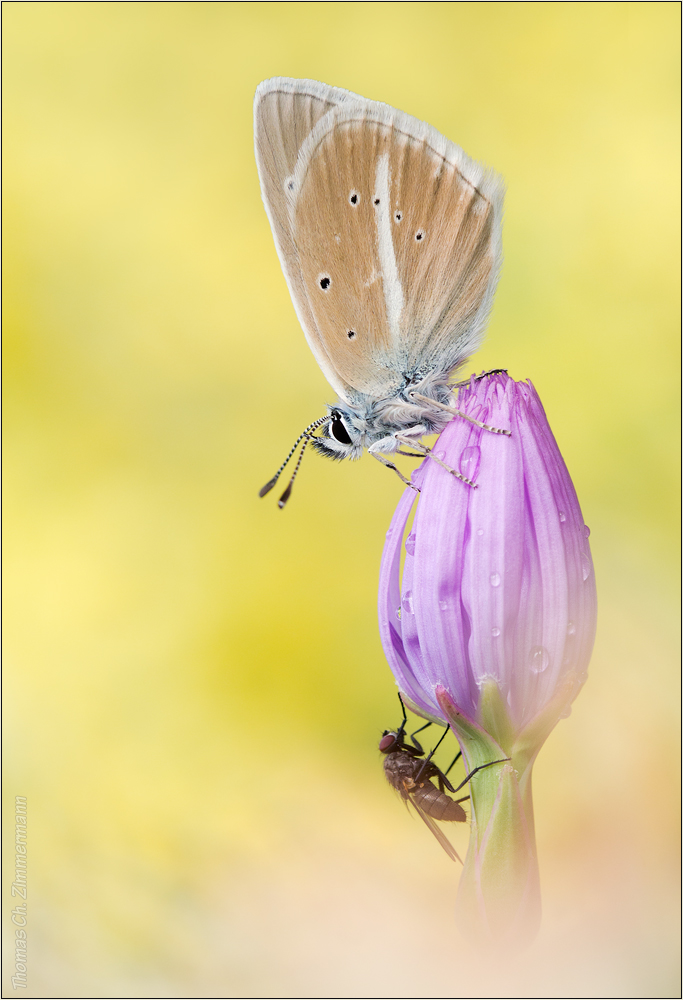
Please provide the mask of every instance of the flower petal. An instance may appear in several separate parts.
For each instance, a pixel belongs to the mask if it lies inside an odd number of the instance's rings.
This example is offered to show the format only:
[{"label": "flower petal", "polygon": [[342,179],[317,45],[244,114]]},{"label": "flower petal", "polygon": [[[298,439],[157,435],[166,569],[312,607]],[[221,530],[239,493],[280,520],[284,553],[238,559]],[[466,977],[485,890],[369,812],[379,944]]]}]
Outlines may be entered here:
[{"label": "flower petal", "polygon": [[[458,402],[460,411],[495,428],[510,430],[511,436],[492,433],[456,415],[434,445],[433,456],[476,482],[476,489],[458,480],[432,458],[424,462],[419,471],[421,490],[400,583],[401,542],[414,496],[402,498],[390,530],[397,533],[387,542],[380,583],[380,617],[383,646],[402,690],[427,711],[441,715],[433,689],[441,684],[468,715],[476,717],[484,684],[494,679],[514,729],[519,730],[552,701],[559,687],[574,697],[583,681],[595,633],[595,585],[586,532],[573,485],[533,386],[499,374],[475,380],[461,390]],[[401,620],[394,620],[400,603]]]},{"label": "flower petal", "polygon": [[403,635],[403,616],[400,583],[400,563],[405,527],[417,496],[414,490],[406,488],[399,502],[388,530],[380,570],[379,600],[378,604],[380,635],[384,651],[400,690],[406,694],[415,705],[431,712],[435,709],[430,699],[417,682],[406,652]]}]

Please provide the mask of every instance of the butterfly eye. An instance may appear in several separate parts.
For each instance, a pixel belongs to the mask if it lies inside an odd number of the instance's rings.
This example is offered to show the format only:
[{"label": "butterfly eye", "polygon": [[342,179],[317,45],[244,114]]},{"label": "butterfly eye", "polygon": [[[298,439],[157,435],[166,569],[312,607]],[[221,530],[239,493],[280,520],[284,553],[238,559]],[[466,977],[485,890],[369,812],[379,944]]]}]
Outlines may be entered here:
[{"label": "butterfly eye", "polygon": [[341,419],[335,414],[332,419],[330,426],[330,434],[337,442],[349,445],[353,443]]}]

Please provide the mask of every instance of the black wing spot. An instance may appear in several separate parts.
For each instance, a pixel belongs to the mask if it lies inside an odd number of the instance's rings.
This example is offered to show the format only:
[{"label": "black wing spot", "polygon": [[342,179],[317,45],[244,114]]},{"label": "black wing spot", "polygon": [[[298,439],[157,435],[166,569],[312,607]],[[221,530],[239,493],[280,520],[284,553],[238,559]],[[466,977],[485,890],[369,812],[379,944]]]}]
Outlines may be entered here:
[{"label": "black wing spot", "polygon": [[401,221],[403,217],[402,213],[398,210],[395,214],[394,218],[397,223]]},{"label": "black wing spot", "polygon": [[374,200],[374,205],[378,205],[380,204],[380,200],[377,196]]},{"label": "black wing spot", "polygon": [[356,331],[352,330],[348,330],[347,332],[347,336],[349,340],[351,340],[355,339],[356,335]]},{"label": "black wing spot", "polygon": [[331,284],[331,279],[328,275],[324,275],[319,278],[319,285],[323,291],[327,291]]},{"label": "black wing spot", "polygon": [[349,202],[354,206],[355,206],[359,203],[360,197],[357,191],[353,190],[350,194],[349,198]]},{"label": "black wing spot", "polygon": [[415,239],[416,241],[420,241],[424,239],[425,235],[425,234],[424,230],[420,229],[415,235]]}]

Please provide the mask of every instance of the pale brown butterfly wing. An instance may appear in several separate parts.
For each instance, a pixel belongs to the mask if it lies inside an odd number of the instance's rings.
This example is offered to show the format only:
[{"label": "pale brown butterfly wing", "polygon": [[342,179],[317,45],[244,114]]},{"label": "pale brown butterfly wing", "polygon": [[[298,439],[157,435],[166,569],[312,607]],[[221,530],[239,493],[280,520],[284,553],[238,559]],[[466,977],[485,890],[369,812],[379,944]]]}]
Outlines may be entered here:
[{"label": "pale brown butterfly wing", "polygon": [[376,398],[390,398],[404,383],[404,375],[431,370],[447,373],[463,361],[480,342],[495,286],[500,262],[500,228],[503,189],[501,182],[428,125],[387,106],[369,101],[339,105],[320,119],[300,148],[290,193],[292,226],[303,286],[313,318],[331,364],[347,385]]},{"label": "pale brown butterfly wing", "polygon": [[[344,382],[360,392],[380,398],[391,396],[403,382],[394,354],[395,343],[390,324],[386,298],[386,287],[376,236],[377,209],[374,203],[375,166],[379,155],[386,155],[390,142],[390,132],[380,125],[354,116],[351,121],[334,119],[327,130],[315,130],[301,151],[294,180],[292,223],[296,241],[302,278],[315,323],[334,368]],[[362,106],[356,114],[363,116]]]},{"label": "pale brown butterfly wing", "polygon": [[432,130],[430,136],[397,135],[395,130],[388,167],[391,233],[404,306],[400,316],[400,349],[407,359],[407,369],[450,371],[463,362],[480,344],[489,313],[501,263],[500,233],[502,212],[503,184]]},{"label": "pale brown butterfly wing", "polygon": [[358,392],[379,399],[391,397],[405,382],[404,376],[430,371],[449,372],[460,364],[480,342],[493,294],[500,262],[500,230],[503,184],[430,126],[388,106],[315,81],[274,78],[259,85],[255,102],[256,155],[264,200],[281,262],[306,338],[325,376],[343,399],[358,401]]},{"label": "pale brown butterfly wing", "polygon": [[327,86],[316,81],[273,78],[260,84],[255,95],[254,113],[255,151],[263,198],[280,260],[299,318],[314,356],[333,387],[344,397],[346,388],[336,375],[317,330],[304,285],[291,223],[291,201],[287,194],[286,185],[294,171],[300,147],[318,121],[333,108],[344,102],[363,99],[344,90]]}]

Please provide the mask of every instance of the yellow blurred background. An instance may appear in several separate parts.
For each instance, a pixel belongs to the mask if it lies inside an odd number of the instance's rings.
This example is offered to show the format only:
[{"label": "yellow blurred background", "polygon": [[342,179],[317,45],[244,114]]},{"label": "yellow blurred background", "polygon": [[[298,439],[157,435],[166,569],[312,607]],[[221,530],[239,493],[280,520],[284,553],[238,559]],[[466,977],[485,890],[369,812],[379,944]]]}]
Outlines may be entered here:
[{"label": "yellow blurred background", "polygon": [[[678,314],[678,3],[20,3],[3,4],[5,124],[5,546],[6,876],[13,874],[14,795],[28,796],[29,997],[678,997],[678,719],[677,654]],[[252,99],[258,82],[273,75],[314,78],[389,103],[428,122],[506,177],[505,262],[488,337],[470,370],[503,366],[536,384],[575,483],[591,535],[599,595],[599,630],[587,687],[541,753],[536,769],[535,798],[545,921],[536,945],[498,971],[477,959],[459,938],[452,918],[458,871],[417,819],[411,819],[383,778],[376,742],[383,728],[398,724],[395,686],[379,643],[375,609],[379,558],[401,484],[372,460],[339,466],[308,454],[288,508],[256,496],[300,431],[333,397],[299,330],[262,206],[253,154]],[[7,940],[13,939],[8,888],[3,899]],[[452,834],[458,851],[466,848],[467,830]]]}]

